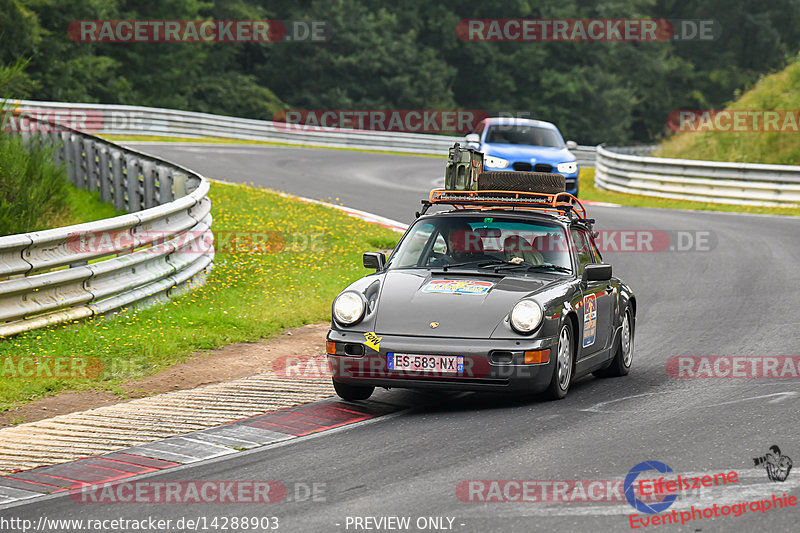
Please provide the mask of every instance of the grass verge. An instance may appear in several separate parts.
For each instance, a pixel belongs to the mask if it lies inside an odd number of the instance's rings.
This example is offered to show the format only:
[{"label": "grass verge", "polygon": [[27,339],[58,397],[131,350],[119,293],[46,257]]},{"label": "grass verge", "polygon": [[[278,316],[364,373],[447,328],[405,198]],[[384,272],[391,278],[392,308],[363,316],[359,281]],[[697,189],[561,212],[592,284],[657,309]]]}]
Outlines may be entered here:
[{"label": "grass verge", "polygon": [[297,148],[307,148],[337,150],[392,155],[441,158],[442,156],[438,154],[427,154],[364,149],[347,147],[337,147],[317,145],[301,145],[269,141],[228,138],[219,138],[215,137],[203,138],[170,137],[158,136],[136,135],[100,135],[104,139],[115,142],[166,142],[229,144],[256,145],[277,146]]},{"label": "grass verge", "polygon": [[91,192],[79,189],[73,186],[68,186],[65,192],[65,204],[63,209],[49,216],[46,222],[46,228],[53,228],[94,221],[126,214],[125,211],[117,210],[110,204],[101,202],[99,192]]},{"label": "grass verge", "polygon": [[698,202],[670,199],[640,195],[634,195],[598,189],[595,185],[595,168],[580,168],[579,200],[584,200],[615,203],[626,206],[715,211],[794,216],[800,216],[800,208],[778,208],[754,206],[745,206]]},{"label": "grass verge", "polygon": [[[213,205],[215,236],[219,245],[214,267],[209,275],[206,284],[167,304],[121,314],[114,318],[99,318],[34,331],[0,341],[0,412],[17,404],[68,389],[102,388],[113,392],[116,385],[145,376],[184,360],[194,352],[237,342],[249,342],[276,335],[285,328],[329,320],[331,302],[341,289],[366,273],[361,264],[361,252],[393,247],[400,236],[395,232],[348,216],[335,209],[282,197],[273,192],[236,185],[212,183],[210,194]],[[262,248],[234,245],[229,238],[233,231],[261,235]],[[37,369],[31,377],[19,376],[23,372],[31,373],[31,368]],[[59,361],[63,372],[53,372]]]}]

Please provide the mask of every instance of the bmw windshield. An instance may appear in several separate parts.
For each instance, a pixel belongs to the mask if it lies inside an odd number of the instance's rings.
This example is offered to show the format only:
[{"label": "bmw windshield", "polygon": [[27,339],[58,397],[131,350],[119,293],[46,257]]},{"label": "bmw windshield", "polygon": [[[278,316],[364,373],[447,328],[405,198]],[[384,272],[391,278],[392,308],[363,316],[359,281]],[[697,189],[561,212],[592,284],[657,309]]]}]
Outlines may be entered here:
[{"label": "bmw windshield", "polygon": [[478,214],[474,216],[446,216],[426,218],[417,222],[403,239],[387,264],[389,269],[425,268],[480,269],[500,267],[518,270],[542,271],[547,270],[562,273],[572,273],[571,262],[564,230],[560,225]]},{"label": "bmw windshield", "polygon": [[487,132],[485,142],[492,144],[507,144],[539,146],[557,148],[564,148],[564,142],[558,133],[551,129],[534,126],[524,125],[499,124],[491,126]]}]

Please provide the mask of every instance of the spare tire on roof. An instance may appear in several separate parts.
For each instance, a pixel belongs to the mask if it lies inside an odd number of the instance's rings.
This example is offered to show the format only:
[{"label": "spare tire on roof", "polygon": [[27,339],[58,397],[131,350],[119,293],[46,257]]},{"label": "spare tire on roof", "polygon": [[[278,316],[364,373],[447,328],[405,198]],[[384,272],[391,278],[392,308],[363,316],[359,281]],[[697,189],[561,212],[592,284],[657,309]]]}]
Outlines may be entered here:
[{"label": "spare tire on roof", "polygon": [[550,194],[565,192],[565,179],[563,175],[556,173],[526,172],[513,171],[487,171],[478,175],[477,190],[493,190],[535,192]]}]

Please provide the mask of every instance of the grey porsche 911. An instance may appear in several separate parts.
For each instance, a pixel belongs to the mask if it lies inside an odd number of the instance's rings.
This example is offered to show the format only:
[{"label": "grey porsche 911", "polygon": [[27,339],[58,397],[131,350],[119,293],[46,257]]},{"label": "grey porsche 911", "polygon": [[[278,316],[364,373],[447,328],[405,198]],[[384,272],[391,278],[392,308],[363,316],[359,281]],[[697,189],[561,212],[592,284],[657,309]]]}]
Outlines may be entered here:
[{"label": "grey porsche 911", "polygon": [[[600,377],[627,375],[632,365],[637,302],[631,288],[612,274],[612,267],[602,261],[586,211],[577,199],[563,192],[529,192],[502,190],[458,190],[436,189],[431,192],[422,213],[408,229],[388,259],[381,253],[364,253],[364,266],[376,270],[347,287],[333,302],[332,325],[327,338],[328,361],[337,395],[348,401],[367,399],[376,388],[423,388],[539,394],[552,400],[565,397],[572,381],[590,373]],[[426,214],[431,207],[449,206],[453,209]]]}]

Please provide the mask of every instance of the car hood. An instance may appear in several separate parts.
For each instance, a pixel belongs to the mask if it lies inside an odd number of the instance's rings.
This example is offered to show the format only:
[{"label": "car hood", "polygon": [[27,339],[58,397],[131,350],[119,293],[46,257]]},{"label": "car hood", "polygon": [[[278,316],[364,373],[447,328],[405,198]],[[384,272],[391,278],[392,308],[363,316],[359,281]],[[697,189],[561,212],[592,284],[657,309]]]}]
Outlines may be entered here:
[{"label": "car hood", "polygon": [[[547,283],[539,279],[527,277],[499,277],[460,273],[434,274],[428,271],[389,271],[384,278],[377,305],[376,330],[383,334],[412,335],[471,338],[489,338],[497,326],[506,316],[520,299],[542,289]],[[430,323],[438,323],[437,328],[431,328]]]},{"label": "car hood", "polygon": [[565,148],[559,148],[525,145],[499,144],[483,144],[483,150],[486,155],[498,157],[512,161],[523,161],[537,163],[557,164],[576,160],[575,156]]}]

